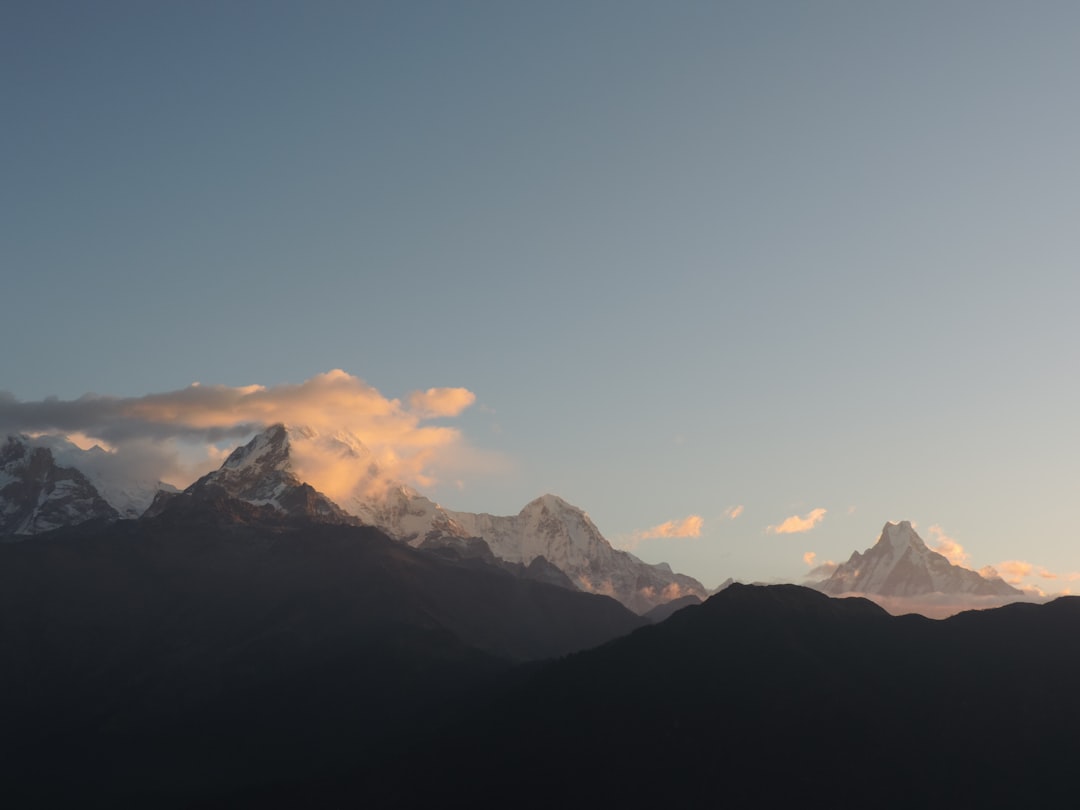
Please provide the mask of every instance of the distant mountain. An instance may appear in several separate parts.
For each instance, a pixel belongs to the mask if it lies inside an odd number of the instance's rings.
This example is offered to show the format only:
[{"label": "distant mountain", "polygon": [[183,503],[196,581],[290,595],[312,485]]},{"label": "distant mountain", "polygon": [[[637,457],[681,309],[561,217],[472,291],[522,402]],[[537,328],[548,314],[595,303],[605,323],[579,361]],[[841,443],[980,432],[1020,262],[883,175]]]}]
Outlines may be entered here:
[{"label": "distant mountain", "polygon": [[[554,495],[545,495],[527,504],[517,516],[498,516],[450,511],[407,486],[383,477],[369,450],[357,438],[345,432],[322,433],[308,428],[276,425],[260,433],[245,446],[234,451],[219,470],[205,476],[186,490],[189,495],[216,490],[257,505],[269,505],[287,514],[304,514],[338,523],[356,519],[378,527],[394,538],[418,548],[448,547],[464,554],[470,539],[480,538],[498,560],[528,568],[541,558],[565,575],[563,582],[583,591],[611,596],[639,614],[659,604],[690,594],[705,598],[708,591],[694,578],[673,572],[666,564],[649,565],[628,552],[613,548],[583,511]],[[354,492],[336,502],[302,482],[299,477],[302,457],[328,458],[361,474],[353,476],[361,482]],[[468,555],[480,554],[474,545]]]},{"label": "distant mountain", "polygon": [[98,446],[85,450],[60,437],[44,435],[36,437],[9,435],[0,447],[0,537],[19,538],[89,521],[139,517],[160,491],[176,491],[160,481],[145,479],[119,465],[111,455]]},{"label": "distant mountain", "polygon": [[92,520],[115,520],[120,513],[103,498],[85,474],[76,469],[58,464],[51,448],[34,445],[27,436],[8,436],[0,451],[0,536],[25,536]]},{"label": "distant mountain", "polygon": [[999,578],[986,578],[974,571],[952,564],[942,555],[929,549],[907,520],[899,523],[886,523],[875,545],[863,553],[856,552],[828,578],[812,586],[827,594],[861,593],[885,596],[911,596],[935,593],[961,595],[1022,595],[1021,591],[1009,585]]}]

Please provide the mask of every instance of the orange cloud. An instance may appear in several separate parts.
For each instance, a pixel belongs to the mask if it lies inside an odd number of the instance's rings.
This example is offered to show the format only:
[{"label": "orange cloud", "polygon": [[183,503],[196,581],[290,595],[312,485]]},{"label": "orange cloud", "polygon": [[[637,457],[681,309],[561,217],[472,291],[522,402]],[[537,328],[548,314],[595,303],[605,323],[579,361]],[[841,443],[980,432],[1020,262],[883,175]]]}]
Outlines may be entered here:
[{"label": "orange cloud", "polygon": [[724,512],[725,516],[732,520],[736,519],[743,513],[744,509],[742,504],[736,506],[727,508]]},{"label": "orange cloud", "polygon": [[670,520],[646,530],[640,530],[635,532],[622,542],[622,547],[628,549],[634,549],[643,541],[652,539],[663,538],[667,539],[696,537],[700,536],[704,521],[701,516],[692,514],[682,519]]},{"label": "orange cloud", "polygon": [[953,538],[947,536],[941,526],[936,524],[929,527],[928,534],[930,541],[930,547],[935,551],[941,554],[952,564],[968,568],[969,556],[961,545]]},{"label": "orange cloud", "polygon": [[766,531],[775,534],[802,533],[812,529],[823,520],[827,512],[825,508],[817,508],[802,517],[796,515],[787,518],[778,525],[768,526]]},{"label": "orange cloud", "polygon": [[430,388],[425,391],[412,393],[409,397],[410,411],[423,418],[448,417],[454,417],[473,404],[476,398],[474,393],[464,388]]},{"label": "orange cloud", "polygon": [[1034,570],[1034,566],[1030,563],[1018,560],[1009,560],[1000,563],[995,567],[1001,577],[1007,582],[1014,585],[1018,584]]},{"label": "orange cloud", "polygon": [[812,567],[816,558],[816,553],[812,551],[804,552],[803,559],[805,564]]},{"label": "orange cloud", "polygon": [[[193,384],[183,389],[124,399],[90,394],[71,401],[20,402],[0,391],[0,431],[41,432],[74,436],[81,446],[96,441],[122,457],[133,446],[157,445],[161,449],[157,477],[183,486],[217,459],[221,447],[235,445],[255,432],[279,421],[293,427],[309,428],[323,440],[310,445],[307,459],[300,462],[314,487],[325,486],[327,494],[343,491],[356,473],[357,454],[350,444],[354,437],[364,444],[363,458],[375,465],[384,477],[428,487],[434,481],[433,470],[454,473],[454,459],[462,457],[474,471],[484,463],[477,452],[466,447],[458,430],[449,426],[424,424],[426,419],[455,416],[475,402],[475,394],[463,388],[431,388],[408,395],[407,403],[388,397],[357,377],[337,368],[298,384],[229,386]],[[202,454],[191,450],[202,446]],[[185,454],[186,463],[177,462]]]},{"label": "orange cloud", "polygon": [[640,533],[640,539],[700,537],[704,519],[698,515],[690,515],[680,520],[671,520],[651,528]]}]

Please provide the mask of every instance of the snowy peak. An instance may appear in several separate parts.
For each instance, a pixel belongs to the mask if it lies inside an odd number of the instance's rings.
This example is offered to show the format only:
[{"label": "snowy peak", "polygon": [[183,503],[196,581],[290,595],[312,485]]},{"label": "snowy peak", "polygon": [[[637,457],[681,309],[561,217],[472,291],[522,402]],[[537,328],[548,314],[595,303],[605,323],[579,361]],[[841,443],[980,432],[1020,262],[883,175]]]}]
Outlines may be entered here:
[{"label": "snowy peak", "polygon": [[886,523],[875,545],[864,552],[854,552],[847,562],[837,568],[829,578],[815,586],[827,594],[862,593],[890,596],[910,596],[934,593],[984,595],[1018,595],[1022,593],[998,578],[988,579],[974,571],[950,563],[946,557],[928,548],[908,521]]},{"label": "snowy peak", "polygon": [[298,477],[295,471],[293,443],[314,439],[318,435],[309,429],[289,427],[283,424],[275,424],[255,436],[246,444],[234,450],[218,470],[205,475],[185,490],[184,495],[191,497],[211,497],[222,494],[258,506],[270,506],[277,512],[292,516],[304,516],[331,522],[356,522],[329,498]]},{"label": "snowy peak", "polygon": [[644,613],[658,605],[689,594],[705,599],[708,592],[696,579],[675,573],[665,564],[651,565],[625,551],[614,549],[584,511],[555,495],[546,494],[530,502],[515,516],[448,512],[456,525],[469,534],[483,538],[498,558],[528,566],[541,557],[556,566],[581,590],[611,596],[638,613]]},{"label": "snowy peak", "polygon": [[924,553],[932,553],[915,531],[910,522],[905,520],[898,523],[887,522],[883,528],[875,547],[880,545],[891,549],[894,554],[901,554],[910,548],[917,554]]},{"label": "snowy peak", "polygon": [[228,457],[222,466],[222,470],[237,471],[253,469],[263,472],[286,469],[290,466],[289,451],[290,445],[288,429],[282,424],[276,424],[257,435],[247,444],[236,448]]},{"label": "snowy peak", "polygon": [[45,446],[37,446],[27,436],[8,436],[0,449],[0,536],[30,535],[96,519],[115,520],[119,515],[118,511],[105,500],[86,475],[76,469],[58,464],[51,449]]}]

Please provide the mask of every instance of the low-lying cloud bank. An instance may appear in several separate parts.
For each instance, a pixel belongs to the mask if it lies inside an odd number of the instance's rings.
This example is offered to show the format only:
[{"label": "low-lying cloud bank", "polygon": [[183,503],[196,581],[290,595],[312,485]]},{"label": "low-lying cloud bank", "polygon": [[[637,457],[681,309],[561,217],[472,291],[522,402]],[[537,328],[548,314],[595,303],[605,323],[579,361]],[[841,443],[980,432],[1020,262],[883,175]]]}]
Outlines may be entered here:
[{"label": "low-lying cloud bank", "polygon": [[1040,604],[1051,601],[1059,595],[1046,595],[1026,594],[1015,596],[992,596],[958,595],[935,593],[904,597],[853,592],[839,595],[836,598],[861,597],[874,601],[892,615],[918,614],[935,619],[941,619],[965,611],[995,608],[1014,603],[1021,602]]}]

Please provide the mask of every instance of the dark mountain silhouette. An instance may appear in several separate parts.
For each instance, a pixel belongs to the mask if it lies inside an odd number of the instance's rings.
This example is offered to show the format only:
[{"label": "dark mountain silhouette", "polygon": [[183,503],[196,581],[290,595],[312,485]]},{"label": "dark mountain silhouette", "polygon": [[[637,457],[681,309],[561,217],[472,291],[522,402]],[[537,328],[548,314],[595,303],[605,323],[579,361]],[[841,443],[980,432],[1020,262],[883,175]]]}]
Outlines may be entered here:
[{"label": "dark mountain silhouette", "polygon": [[474,559],[457,560],[404,546],[371,527],[324,524],[210,493],[174,498],[156,518],[91,524],[39,535],[35,542],[0,546],[0,637],[5,663],[0,669],[0,756],[13,806],[94,798],[108,804],[184,805],[277,779],[296,780],[354,761],[360,752],[381,746],[514,664],[591,647],[641,626],[645,621],[612,600],[517,576]]},{"label": "dark mountain silhouette", "polygon": [[676,612],[686,607],[701,604],[702,600],[693,594],[690,594],[656,606],[651,610],[644,614],[644,617],[652,623],[656,623],[661,622],[667,619]]},{"label": "dark mountain silhouette", "polygon": [[0,754],[5,800],[13,806],[295,807],[554,806],[568,803],[641,808],[673,803],[755,805],[795,802],[896,807],[1026,804],[1070,790],[1080,714],[1080,597],[966,613],[941,621],[889,614],[865,598],[836,599],[800,586],[732,586],[651,626],[614,601],[549,583],[552,573],[541,564],[531,578],[490,562],[487,546],[466,542],[416,550],[371,527],[316,522],[302,514],[237,500],[210,486],[161,503],[154,518],[92,522],[0,547],[0,718]]},{"label": "dark mountain silhouette", "polygon": [[[698,607],[687,607],[663,622],[601,646],[502,680],[502,690],[443,724],[426,740],[391,757],[402,766],[379,802],[416,807],[441,795],[466,795],[475,806],[497,806],[499,796],[515,795],[515,806],[550,807],[571,795],[575,804],[645,808],[674,802],[694,806],[770,806],[778,802],[822,802],[829,806],[964,807],[1024,804],[1068,791],[1080,745],[1075,723],[1080,714],[1080,644],[1080,597],[1067,597],[1043,606],[1020,604],[933,621],[916,615],[893,617],[867,599],[833,599],[800,586],[732,586]],[[427,773],[424,782],[403,782],[402,773],[421,766]],[[345,785],[340,796],[355,798]]]}]

